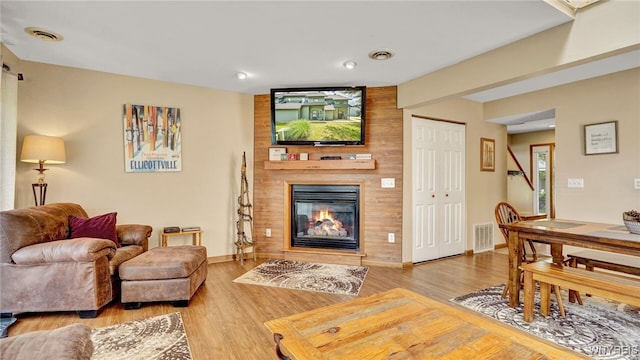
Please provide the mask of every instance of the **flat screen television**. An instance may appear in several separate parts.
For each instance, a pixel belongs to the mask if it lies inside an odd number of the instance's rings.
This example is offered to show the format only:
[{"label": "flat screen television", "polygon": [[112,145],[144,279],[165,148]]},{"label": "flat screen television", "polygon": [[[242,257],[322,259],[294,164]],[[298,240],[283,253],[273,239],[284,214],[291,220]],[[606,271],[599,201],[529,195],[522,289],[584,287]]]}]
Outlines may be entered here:
[{"label": "flat screen television", "polygon": [[272,144],[278,145],[342,146],[347,145],[365,145],[365,120],[366,86],[355,86],[353,87],[316,87],[271,89],[270,97],[271,103],[271,116]]}]

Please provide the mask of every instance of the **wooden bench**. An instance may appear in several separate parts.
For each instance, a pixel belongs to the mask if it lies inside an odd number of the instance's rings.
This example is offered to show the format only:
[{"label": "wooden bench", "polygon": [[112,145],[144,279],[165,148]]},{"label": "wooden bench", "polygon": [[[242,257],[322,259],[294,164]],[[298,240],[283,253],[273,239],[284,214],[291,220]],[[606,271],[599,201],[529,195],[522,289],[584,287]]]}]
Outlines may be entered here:
[{"label": "wooden bench", "polygon": [[550,307],[550,285],[558,286],[618,301],[640,307],[640,279],[619,275],[590,271],[580,268],[568,267],[541,261],[521,265],[521,268],[524,272],[524,320],[530,323],[533,319],[533,314],[535,287],[535,281],[540,282],[540,311],[543,316],[548,316]]},{"label": "wooden bench", "polygon": [[570,266],[575,267],[578,265],[584,265],[586,269],[591,271],[595,268],[599,268],[640,276],[640,257],[619,254],[607,253],[590,250],[586,250],[568,254],[569,262]]}]

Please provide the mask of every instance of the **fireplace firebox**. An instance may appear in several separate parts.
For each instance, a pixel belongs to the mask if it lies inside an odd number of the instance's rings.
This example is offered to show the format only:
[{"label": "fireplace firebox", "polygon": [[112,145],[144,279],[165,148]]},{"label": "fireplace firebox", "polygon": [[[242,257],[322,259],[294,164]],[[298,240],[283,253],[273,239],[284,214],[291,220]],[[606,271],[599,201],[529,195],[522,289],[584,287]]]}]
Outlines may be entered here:
[{"label": "fireplace firebox", "polygon": [[327,185],[295,184],[291,187],[291,203],[290,207],[291,219],[291,247],[334,249],[359,251],[360,186],[356,185]]}]

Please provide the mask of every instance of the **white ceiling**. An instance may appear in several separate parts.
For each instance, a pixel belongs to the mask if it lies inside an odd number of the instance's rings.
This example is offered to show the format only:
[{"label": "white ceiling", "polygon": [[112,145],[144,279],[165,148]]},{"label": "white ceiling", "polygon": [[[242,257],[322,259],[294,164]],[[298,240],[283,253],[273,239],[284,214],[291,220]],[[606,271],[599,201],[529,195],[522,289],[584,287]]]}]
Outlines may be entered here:
[{"label": "white ceiling", "polygon": [[[381,86],[396,85],[572,20],[566,15],[541,0],[499,1],[160,1],[12,1],[2,0],[0,4],[2,42],[21,59],[252,94],[264,94],[276,87],[351,85]],[[40,27],[62,35],[64,40],[58,43],[42,41],[26,34],[24,27]],[[386,62],[368,59],[369,52],[383,48],[394,50],[395,56]],[[348,60],[356,61],[357,67],[350,72],[341,65]],[[240,82],[235,76],[238,71],[247,72],[249,78]]]},{"label": "white ceiling", "polygon": [[[397,85],[572,20],[569,16],[541,0],[484,1],[480,0],[452,1],[330,1],[93,1],[19,1],[1,0],[0,5],[0,40],[20,59],[250,94],[267,94],[271,88],[284,87],[350,85],[380,86]],[[498,88],[467,96],[477,101],[487,101],[528,91],[530,85]],[[48,42],[29,36],[23,29],[30,26],[43,28],[64,36],[62,42]],[[367,58],[370,51],[390,48],[396,55],[388,61],[378,61]],[[354,61],[358,64],[352,71],[341,66],[346,61]],[[247,73],[248,79],[240,80],[234,75],[240,71]],[[595,67],[607,73],[607,63]],[[640,66],[639,55],[635,54],[635,67]],[[561,81],[572,81],[574,75]]]}]

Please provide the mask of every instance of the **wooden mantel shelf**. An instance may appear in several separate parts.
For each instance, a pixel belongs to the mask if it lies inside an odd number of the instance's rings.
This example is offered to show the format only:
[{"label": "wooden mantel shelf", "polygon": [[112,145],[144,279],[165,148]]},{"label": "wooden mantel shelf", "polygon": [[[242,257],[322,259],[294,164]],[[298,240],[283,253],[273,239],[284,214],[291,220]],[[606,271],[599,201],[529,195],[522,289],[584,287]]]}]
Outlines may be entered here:
[{"label": "wooden mantel shelf", "polygon": [[264,169],[269,170],[328,170],[332,169],[337,170],[368,169],[375,169],[375,160],[372,159],[368,160],[304,160],[282,161],[264,161]]}]

